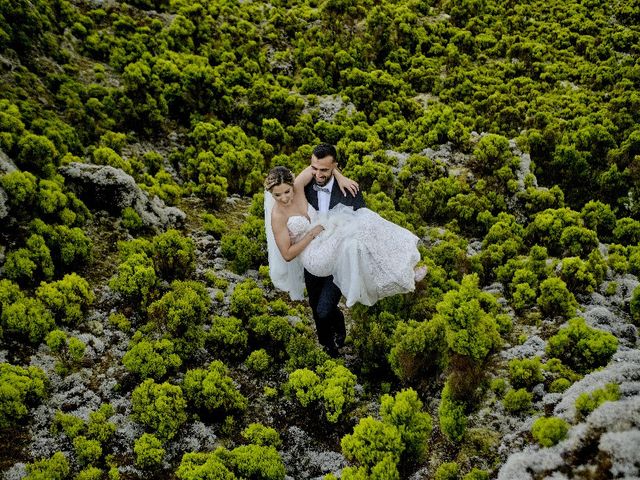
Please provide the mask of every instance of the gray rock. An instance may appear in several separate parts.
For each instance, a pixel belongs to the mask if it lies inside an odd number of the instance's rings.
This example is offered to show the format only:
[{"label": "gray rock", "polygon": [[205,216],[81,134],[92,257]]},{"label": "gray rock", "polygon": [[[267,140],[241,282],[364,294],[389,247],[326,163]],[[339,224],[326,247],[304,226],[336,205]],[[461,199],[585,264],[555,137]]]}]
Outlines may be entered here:
[{"label": "gray rock", "polygon": [[536,335],[531,335],[523,344],[515,346],[507,350],[500,353],[500,356],[506,360],[531,358],[544,355],[546,343],[543,339]]},{"label": "gray rock", "polygon": [[17,166],[15,164],[7,154],[4,151],[0,150],[0,174],[5,174],[17,170]]},{"label": "gray rock", "polygon": [[75,162],[60,168],[60,172],[65,178],[67,183],[86,204],[93,208],[105,210],[115,215],[119,215],[124,208],[131,207],[139,214],[145,226],[157,229],[162,229],[173,226],[180,226],[186,217],[185,213],[175,207],[167,207],[161,199],[155,196],[150,200],[145,192],[140,189],[133,178],[122,170],[109,166],[86,164]]},{"label": "gray rock", "polygon": [[9,213],[8,196],[4,189],[0,186],[0,220],[5,218],[7,217]]}]

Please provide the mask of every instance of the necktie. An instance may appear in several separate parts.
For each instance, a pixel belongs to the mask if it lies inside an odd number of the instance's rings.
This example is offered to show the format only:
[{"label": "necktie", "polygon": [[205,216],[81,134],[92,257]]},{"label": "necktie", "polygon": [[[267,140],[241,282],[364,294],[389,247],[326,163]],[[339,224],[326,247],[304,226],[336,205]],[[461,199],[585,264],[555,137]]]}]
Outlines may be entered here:
[{"label": "necktie", "polygon": [[313,185],[313,189],[318,192],[323,191],[321,192],[330,193],[330,191],[328,188],[322,187],[314,183]]}]

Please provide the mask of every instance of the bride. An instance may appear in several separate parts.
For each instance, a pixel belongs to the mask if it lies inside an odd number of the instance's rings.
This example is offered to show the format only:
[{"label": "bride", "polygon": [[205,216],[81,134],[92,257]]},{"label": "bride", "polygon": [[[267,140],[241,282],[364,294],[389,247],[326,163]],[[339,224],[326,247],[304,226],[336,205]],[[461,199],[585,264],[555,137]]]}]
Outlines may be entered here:
[{"label": "bride", "polygon": [[[391,295],[413,291],[416,282],[422,279],[426,272],[425,266],[414,270],[421,257],[417,249],[418,237],[409,231],[383,218],[367,208],[353,209],[344,205],[338,205],[325,214],[320,214],[308,203],[303,189],[313,178],[312,167],[307,167],[296,178],[287,167],[278,166],[271,170],[265,180],[265,227],[267,238],[270,277],[275,287],[290,293],[292,300],[301,300],[304,296],[304,269],[318,277],[333,275],[333,281],[346,299],[346,306],[350,307],[358,302],[369,306],[374,304],[380,299]],[[358,185],[334,170],[334,174],[340,188],[354,192]]]}]

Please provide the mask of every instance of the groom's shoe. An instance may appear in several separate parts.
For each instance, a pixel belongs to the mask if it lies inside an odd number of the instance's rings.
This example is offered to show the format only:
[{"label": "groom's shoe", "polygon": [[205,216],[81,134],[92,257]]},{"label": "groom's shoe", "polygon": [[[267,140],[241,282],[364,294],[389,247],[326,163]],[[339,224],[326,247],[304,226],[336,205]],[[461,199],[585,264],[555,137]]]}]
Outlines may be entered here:
[{"label": "groom's shoe", "polygon": [[345,343],[345,337],[344,337],[340,335],[335,335],[335,343],[338,349],[344,347]]},{"label": "groom's shoe", "polygon": [[340,355],[340,353],[338,349],[339,348],[334,345],[330,345],[332,346],[323,346],[323,350],[332,358],[338,358]]}]

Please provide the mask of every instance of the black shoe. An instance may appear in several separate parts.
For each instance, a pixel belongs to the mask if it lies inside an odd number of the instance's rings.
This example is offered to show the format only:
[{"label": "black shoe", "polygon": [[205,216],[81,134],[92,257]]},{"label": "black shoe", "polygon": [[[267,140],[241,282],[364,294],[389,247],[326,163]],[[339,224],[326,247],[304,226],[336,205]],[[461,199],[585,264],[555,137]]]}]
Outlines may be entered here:
[{"label": "black shoe", "polygon": [[323,349],[331,358],[338,358],[340,355],[338,348],[334,345],[331,346],[324,346]]},{"label": "black shoe", "polygon": [[335,337],[335,343],[338,349],[344,347],[345,343],[345,337],[337,335]]}]

